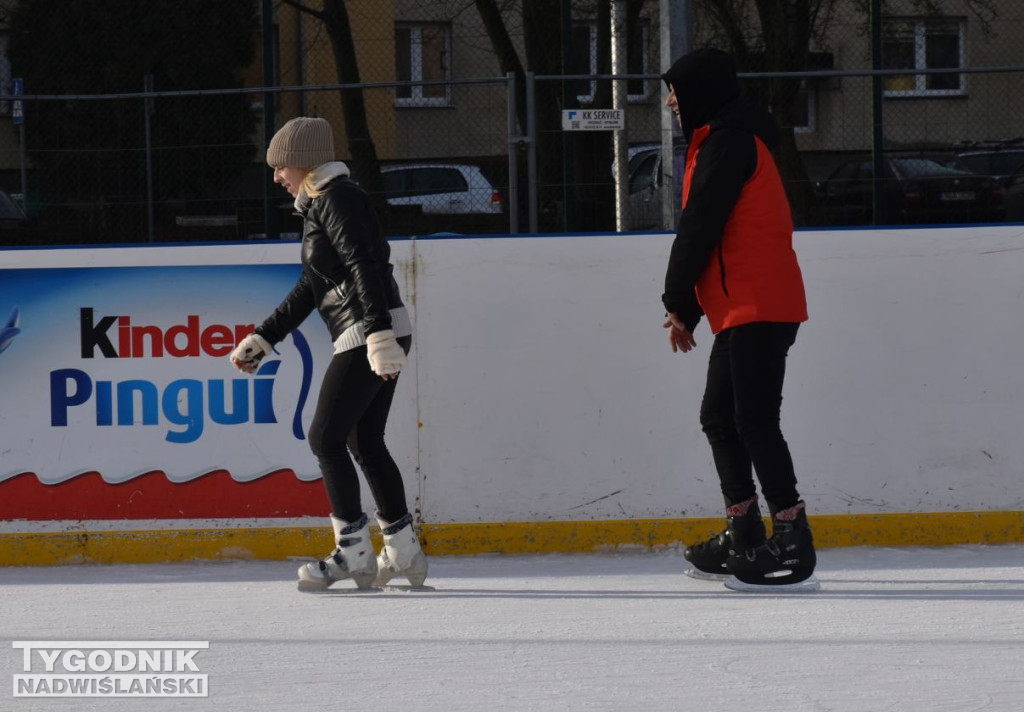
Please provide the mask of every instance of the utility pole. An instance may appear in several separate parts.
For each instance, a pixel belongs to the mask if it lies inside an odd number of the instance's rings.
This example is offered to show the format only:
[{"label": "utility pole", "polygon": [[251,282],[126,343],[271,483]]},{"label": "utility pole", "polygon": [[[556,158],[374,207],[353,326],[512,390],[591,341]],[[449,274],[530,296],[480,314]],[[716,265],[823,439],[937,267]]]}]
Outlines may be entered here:
[{"label": "utility pole", "polygon": [[[622,232],[629,229],[628,202],[628,152],[625,129],[613,131],[614,164],[616,168],[615,183],[616,232]],[[623,75],[627,72],[626,21],[625,0],[614,0],[612,8],[611,25],[611,69],[613,75]],[[621,79],[613,80],[613,110],[625,111],[627,102],[627,82]]]},{"label": "utility pole", "polygon": [[[564,211],[562,229],[570,231],[577,229],[577,209],[576,205],[574,157],[573,153],[575,141],[563,131],[561,137],[563,156],[563,193]],[[562,55],[562,74],[571,73],[572,59],[572,21],[571,0],[561,0]],[[577,106],[572,81],[562,80],[562,108],[567,109]]]},{"label": "utility pole", "polygon": [[[276,86],[277,76],[275,56],[273,0],[262,0],[262,40],[263,62],[263,83],[265,87]],[[273,183],[273,172],[264,166],[264,230],[266,239],[277,239],[280,234],[279,218],[276,203],[277,186]],[[269,147],[269,143],[275,132],[276,93],[265,93],[263,102],[264,148]]]},{"label": "utility pole", "polygon": [[[146,167],[147,213],[148,239],[151,243],[154,239],[154,179],[153,175],[151,123],[153,114],[155,110],[155,102],[153,98],[147,96],[143,101],[145,139]],[[151,72],[144,75],[144,92],[148,94],[154,92],[154,76]]]},{"label": "utility pole", "polygon": [[[660,18],[660,56],[661,73],[666,72],[677,59],[693,49],[693,9],[692,0],[659,0]],[[674,230],[676,226],[677,212],[680,207],[681,196],[676,192],[675,187],[674,138],[680,134],[681,128],[675,116],[666,109],[661,111],[662,161],[662,224],[665,229]],[[668,95],[668,88],[661,82],[661,97],[663,107]]]},{"label": "utility pole", "polygon": [[[885,220],[882,189],[882,181],[884,162],[883,91],[883,77],[878,74],[872,74],[872,162],[873,166],[872,195],[872,224],[876,225]],[[881,0],[871,0],[871,29],[872,69],[878,71],[883,68],[882,45],[882,37]]]}]

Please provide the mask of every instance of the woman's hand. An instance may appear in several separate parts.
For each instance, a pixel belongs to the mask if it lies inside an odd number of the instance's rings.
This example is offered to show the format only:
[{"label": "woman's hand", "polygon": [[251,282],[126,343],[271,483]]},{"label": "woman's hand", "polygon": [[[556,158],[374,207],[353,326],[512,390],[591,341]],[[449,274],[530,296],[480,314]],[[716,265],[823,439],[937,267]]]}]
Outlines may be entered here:
[{"label": "woman's hand", "polygon": [[250,374],[255,373],[261,360],[272,351],[272,347],[263,337],[256,333],[251,333],[244,338],[231,353],[229,357],[232,364],[237,370]]},{"label": "woman's hand", "polygon": [[393,331],[389,329],[372,333],[366,338],[368,360],[374,373],[386,380],[397,376],[406,364],[406,355],[404,350],[398,342]]}]

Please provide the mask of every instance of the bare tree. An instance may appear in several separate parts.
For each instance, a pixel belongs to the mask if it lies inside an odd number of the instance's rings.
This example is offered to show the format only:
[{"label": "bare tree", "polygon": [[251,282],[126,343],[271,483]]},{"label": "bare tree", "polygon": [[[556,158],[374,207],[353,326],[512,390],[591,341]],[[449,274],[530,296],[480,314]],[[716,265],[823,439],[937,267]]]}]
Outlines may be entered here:
[{"label": "bare tree", "polygon": [[[799,72],[808,70],[812,41],[822,37],[838,0],[698,0],[698,17],[703,21],[702,34],[716,44],[731,51],[741,72]],[[801,84],[800,77],[768,79],[748,82],[747,90],[755,101],[771,111],[780,126],[780,141],[775,153],[796,221],[802,223],[814,198],[811,183],[797,148],[793,127],[796,122]]]},{"label": "bare tree", "polygon": [[[750,72],[799,72],[809,70],[812,46],[825,47],[826,37],[839,3],[835,0],[697,0],[697,11],[702,37],[729,50],[735,55],[740,70]],[[804,220],[814,199],[810,181],[798,152],[793,129],[801,109],[799,105],[801,78],[793,77],[767,79],[748,83],[748,87],[756,100],[771,111],[783,128],[776,154],[797,222]],[[913,12],[924,15],[943,15],[944,3],[940,0],[882,0],[882,13]],[[979,20],[985,32],[991,32],[996,15],[995,0],[963,0],[964,7]],[[872,0],[854,0],[853,6],[862,19],[860,31],[868,35]]]},{"label": "bare tree", "polygon": [[[340,95],[347,142],[355,174],[359,176],[361,186],[367,191],[378,210],[387,208],[376,149],[369,128],[363,91],[361,87],[355,86],[339,90]],[[323,0],[323,8],[319,10],[307,6],[300,0],[280,0],[285,4],[311,16],[322,22],[331,42],[339,83],[358,86],[361,82],[351,25],[345,0]]]},{"label": "bare tree", "polygon": [[[567,227],[582,229],[606,229],[612,222],[614,207],[611,179],[612,146],[610,133],[584,132],[568,137],[561,132],[560,120],[561,110],[577,107],[579,103],[563,82],[537,81],[535,101],[538,154],[542,157],[539,176],[543,229]],[[499,4],[499,0],[474,0],[503,72],[514,72],[517,82],[517,117],[522,133],[526,131],[525,72],[532,71],[539,76],[570,73],[565,63],[567,31],[562,3],[549,0],[522,0],[518,3]],[[597,74],[610,74],[611,14],[612,0],[585,0],[577,3],[575,17],[593,17],[597,27]],[[610,82],[599,82],[591,106],[610,108],[612,91]],[[635,27],[645,0],[627,0],[627,27]],[[556,205],[575,205],[577,218],[568,227],[559,218]],[[522,56],[509,30],[510,20],[522,20]],[[572,179],[567,180],[570,166]]]}]

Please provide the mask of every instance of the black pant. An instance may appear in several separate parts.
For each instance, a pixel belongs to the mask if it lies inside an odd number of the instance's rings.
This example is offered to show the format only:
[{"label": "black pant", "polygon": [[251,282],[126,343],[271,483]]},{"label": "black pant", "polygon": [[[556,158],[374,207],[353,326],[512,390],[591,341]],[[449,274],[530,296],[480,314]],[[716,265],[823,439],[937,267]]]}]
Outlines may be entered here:
[{"label": "black pant", "polygon": [[[385,427],[398,379],[385,380],[373,373],[368,362],[366,345],[334,355],[328,366],[322,383],[315,413],[309,432],[309,443],[318,460],[333,515],[351,524],[363,515],[358,476],[352,462],[352,457],[360,465],[374,498],[379,516],[388,522],[395,522],[408,512],[402,476],[384,443]],[[411,344],[411,337],[402,337],[398,341],[408,354]]]},{"label": "black pant", "polygon": [[706,388],[701,407],[701,424],[711,446],[726,506],[750,499],[756,492],[752,471],[756,472],[763,494],[773,511],[791,507],[799,501],[792,458],[780,428],[780,414],[787,353],[795,341],[799,324],[760,322],[727,329],[717,334],[710,355]]}]

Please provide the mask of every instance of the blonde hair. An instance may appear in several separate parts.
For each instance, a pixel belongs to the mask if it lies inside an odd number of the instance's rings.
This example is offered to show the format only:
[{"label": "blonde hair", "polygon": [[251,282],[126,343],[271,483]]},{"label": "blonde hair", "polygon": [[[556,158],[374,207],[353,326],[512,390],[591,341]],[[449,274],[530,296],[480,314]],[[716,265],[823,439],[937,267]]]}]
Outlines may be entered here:
[{"label": "blonde hair", "polygon": [[312,177],[314,171],[310,170],[305,175],[302,182],[301,187],[310,198],[316,198],[323,194],[323,191],[315,187]]}]

